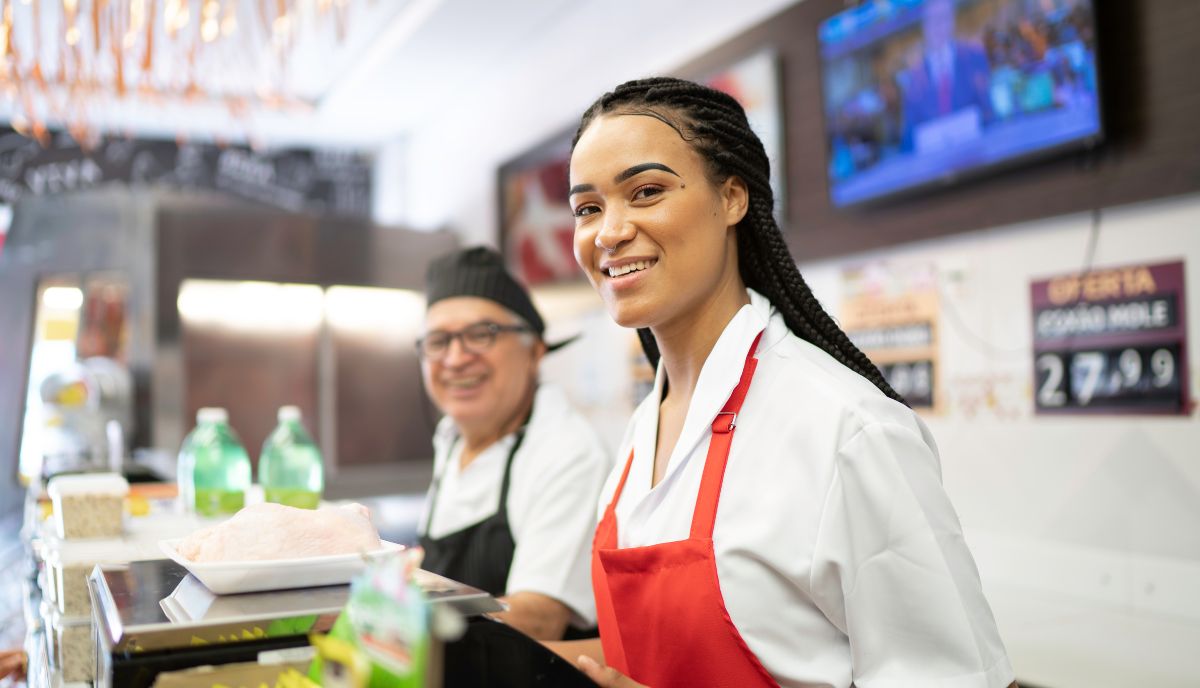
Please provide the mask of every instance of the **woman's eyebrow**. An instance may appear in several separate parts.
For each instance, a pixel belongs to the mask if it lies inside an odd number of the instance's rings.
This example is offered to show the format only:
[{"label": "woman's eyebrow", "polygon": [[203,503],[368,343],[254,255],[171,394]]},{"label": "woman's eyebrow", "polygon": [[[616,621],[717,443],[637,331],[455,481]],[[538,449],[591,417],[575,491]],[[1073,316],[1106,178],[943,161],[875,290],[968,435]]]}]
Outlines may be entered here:
[{"label": "woman's eyebrow", "polygon": [[634,176],[648,170],[658,170],[666,172],[678,177],[681,176],[666,165],[656,162],[646,162],[631,167],[618,174],[614,179],[614,183],[618,184],[625,181]]},{"label": "woman's eyebrow", "polygon": [[[647,162],[632,166],[623,171],[614,177],[613,184],[619,184],[643,172],[650,170],[657,170],[666,172],[679,178],[680,175],[666,165],[656,162]],[[571,187],[568,193],[569,197],[579,193],[590,192],[594,192],[597,188],[591,184],[583,183]]]},{"label": "woman's eyebrow", "polygon": [[579,193],[590,192],[594,192],[596,189],[594,185],[590,184],[579,184],[569,188],[568,197],[573,196]]}]

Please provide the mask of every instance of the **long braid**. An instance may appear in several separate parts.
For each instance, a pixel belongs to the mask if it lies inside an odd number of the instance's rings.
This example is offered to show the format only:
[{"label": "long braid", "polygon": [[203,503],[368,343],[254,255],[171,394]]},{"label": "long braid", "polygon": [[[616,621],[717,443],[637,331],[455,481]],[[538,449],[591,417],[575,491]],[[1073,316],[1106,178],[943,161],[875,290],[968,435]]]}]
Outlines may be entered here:
[{"label": "long braid", "polygon": [[[858,349],[819,303],[796,266],[773,214],[773,193],[769,183],[769,162],[763,145],[751,129],[741,105],[727,94],[684,80],[660,77],[627,82],[600,97],[584,114],[571,146],[572,150],[592,120],[609,112],[652,115],[672,127],[706,160],[710,177],[718,183],[734,175],[742,179],[749,189],[749,209],[737,227],[737,242],[740,274],[746,286],[764,294],[781,313],[788,328],[798,336],[830,354],[836,360],[869,380],[889,397],[904,402],[862,351]],[[638,329],[638,337],[652,366],[657,366],[660,355],[656,342],[648,328]]]}]

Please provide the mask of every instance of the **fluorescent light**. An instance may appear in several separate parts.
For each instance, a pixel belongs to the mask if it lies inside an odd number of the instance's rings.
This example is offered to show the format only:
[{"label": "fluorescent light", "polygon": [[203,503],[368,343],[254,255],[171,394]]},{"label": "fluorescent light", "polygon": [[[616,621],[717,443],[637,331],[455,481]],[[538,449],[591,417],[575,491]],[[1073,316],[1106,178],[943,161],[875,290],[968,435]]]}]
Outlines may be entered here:
[{"label": "fluorescent light", "polygon": [[181,319],[187,323],[210,325],[232,330],[267,332],[293,332],[316,331],[320,327],[322,316],[322,289],[313,285],[245,281],[235,282],[200,280],[186,280],[180,288],[177,304]]},{"label": "fluorescent light", "polygon": [[60,310],[78,310],[83,302],[83,291],[76,287],[48,287],[42,292],[42,303],[46,308]]},{"label": "fluorescent light", "polygon": [[329,325],[337,329],[414,337],[422,324],[426,298],[420,293],[409,290],[339,286],[331,286],[325,294],[325,318]]}]

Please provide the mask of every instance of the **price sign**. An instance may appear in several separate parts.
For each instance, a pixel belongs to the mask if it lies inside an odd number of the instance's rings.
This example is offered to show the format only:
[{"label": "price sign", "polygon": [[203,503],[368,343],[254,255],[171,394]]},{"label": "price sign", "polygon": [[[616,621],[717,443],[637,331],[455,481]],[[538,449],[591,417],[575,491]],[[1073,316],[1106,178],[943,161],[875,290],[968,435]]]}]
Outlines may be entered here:
[{"label": "price sign", "polygon": [[909,362],[901,362],[882,364],[878,366],[884,377],[892,388],[906,400],[912,407],[932,407],[934,400],[934,377],[933,368],[934,364],[932,360],[921,360]]},{"label": "price sign", "polygon": [[839,321],[852,342],[865,353],[879,369],[892,388],[914,408],[936,412],[940,401],[938,391],[938,325],[939,303],[934,265],[921,263],[908,265],[882,262],[848,268],[843,271],[844,296]]},{"label": "price sign", "polygon": [[1039,413],[1187,413],[1188,404],[1183,266],[1182,262],[1159,265],[1126,267],[1034,282],[1032,288],[1034,339],[1035,407]]},{"label": "price sign", "polygon": [[1182,385],[1179,360],[1180,352],[1177,343],[1160,347],[1133,347],[1075,351],[1045,352],[1037,356],[1035,363],[1037,405],[1047,409],[1077,407],[1105,408],[1140,407],[1148,410],[1175,407],[1180,398]]}]

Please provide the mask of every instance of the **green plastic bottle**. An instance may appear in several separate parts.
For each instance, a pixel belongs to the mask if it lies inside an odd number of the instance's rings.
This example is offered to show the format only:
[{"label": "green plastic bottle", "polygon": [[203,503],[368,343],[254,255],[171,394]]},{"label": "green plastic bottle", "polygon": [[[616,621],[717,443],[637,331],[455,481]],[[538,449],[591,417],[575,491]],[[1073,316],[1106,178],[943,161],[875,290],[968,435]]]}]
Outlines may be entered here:
[{"label": "green plastic bottle", "polygon": [[264,443],[258,466],[258,480],[264,491],[265,500],[299,508],[314,509],[318,507],[324,488],[322,456],[301,422],[301,410],[295,406],[282,406],[278,412],[278,425]]},{"label": "green plastic bottle", "polygon": [[197,415],[197,425],[183,445],[190,456],[195,512],[203,516],[217,516],[235,513],[244,507],[246,493],[251,483],[251,465],[248,455],[228,422],[228,415],[224,408],[201,408]]}]

